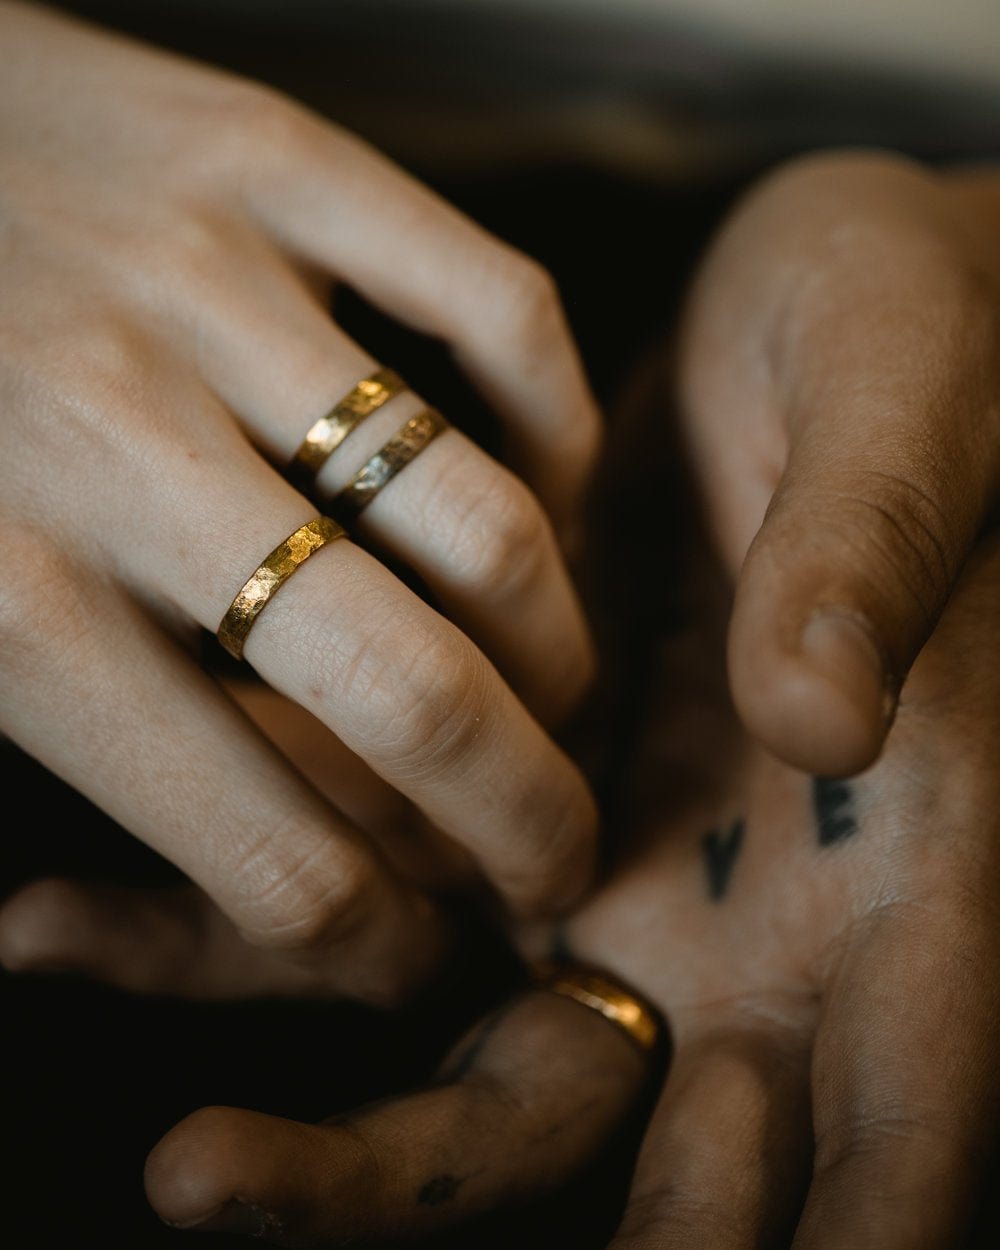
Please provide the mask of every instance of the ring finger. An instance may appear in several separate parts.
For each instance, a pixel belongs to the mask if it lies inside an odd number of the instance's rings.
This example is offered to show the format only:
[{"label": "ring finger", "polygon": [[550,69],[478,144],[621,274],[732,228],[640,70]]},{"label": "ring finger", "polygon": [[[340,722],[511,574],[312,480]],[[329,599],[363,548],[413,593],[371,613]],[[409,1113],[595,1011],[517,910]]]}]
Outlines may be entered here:
[{"label": "ring finger", "polygon": [[[316,552],[267,605],[249,635],[245,656],[267,682],[313,713],[376,772],[413,801],[433,823],[470,850],[484,871],[510,902],[526,910],[568,905],[579,893],[592,870],[597,812],[581,775],[542,730],[472,643],[369,555],[348,541],[337,541]],[[109,533],[129,533],[130,543],[116,554],[123,574],[139,597],[215,630],[240,587],[275,547],[314,516],[314,508],[259,457],[206,394],[195,419],[185,419],[185,442],[169,430],[168,414],[149,413],[149,430],[164,429],[131,496],[120,500],[112,491],[103,502],[109,514],[91,519]]]},{"label": "ring finger", "polygon": [[[447,614],[483,648],[534,714],[545,723],[558,723],[570,710],[591,678],[595,658],[584,615],[559,551],[551,525],[536,498],[520,480],[454,428],[447,428],[424,448],[410,467],[373,498],[351,527],[409,565],[423,579]],[[265,253],[242,281],[247,289],[234,291],[231,275],[217,301],[208,300],[197,316],[201,370],[207,383],[239,417],[258,446],[281,468],[289,466],[314,423],[379,367],[375,361],[334,325],[316,297],[280,256]],[[426,404],[405,388],[365,416],[326,457],[313,458],[312,491],[322,509],[337,517],[336,495]]]}]

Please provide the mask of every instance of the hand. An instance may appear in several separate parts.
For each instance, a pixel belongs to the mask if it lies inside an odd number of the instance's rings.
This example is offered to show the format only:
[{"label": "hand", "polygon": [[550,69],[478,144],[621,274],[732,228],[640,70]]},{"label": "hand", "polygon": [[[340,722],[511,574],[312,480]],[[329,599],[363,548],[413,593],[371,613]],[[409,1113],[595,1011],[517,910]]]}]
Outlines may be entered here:
[{"label": "hand", "polygon": [[[615,1250],[795,1244],[796,1250],[953,1248],[970,1217],[992,1142],[1000,1093],[998,1035],[1000,928],[993,891],[1000,855],[995,755],[1000,679],[992,662],[1000,632],[1000,539],[982,546],[962,576],[936,632],[911,672],[883,760],[855,782],[819,782],[777,762],[742,731],[729,706],[722,660],[727,595],[703,558],[694,563],[692,590],[671,608],[680,625],[661,645],[656,698],[630,788],[631,826],[609,883],[557,931],[534,928],[520,935],[529,958],[557,947],[610,970],[651,998],[669,1022],[674,1054],[644,1137]],[[205,1108],[176,1126],[149,1156],[146,1188],[158,1213],[178,1225],[257,1232],[280,1244],[306,1246],[429,1232],[561,1184],[590,1158],[643,1091],[649,1063],[623,1034],[583,1007],[540,991],[513,1000],[457,1048],[430,1089],[311,1126],[232,1108]],[[676,500],[680,494],[618,441],[622,457],[633,469],[621,491]],[[618,574],[636,587],[670,556],[624,543],[620,531],[611,542],[634,560]],[[99,924],[77,927],[78,944],[108,947]]]},{"label": "hand", "polygon": [[[550,280],[536,264],[488,235],[357,140],[261,87],[133,45],[33,7],[1,3],[0,166],[2,173],[0,506],[9,558],[0,614],[0,729],[186,872],[221,910],[226,943],[263,949],[268,992],[342,992],[386,1003],[406,992],[439,958],[446,934],[438,913],[341,812],[325,803],[190,657],[186,645],[217,626],[240,586],[273,548],[318,511],[281,476],[311,424],[376,365],[327,315],[333,282],[347,283],[392,316],[442,341],[506,423],[513,460],[543,500],[456,430],[446,430],[363,513],[357,533],[420,575],[447,620],[359,545],[343,540],[318,550],[266,607],[246,642],[246,658],[267,683],[315,716],[314,731],[363,763],[462,848],[516,909],[560,908],[580,893],[591,868],[597,813],[583,777],[539,725],[561,722],[591,678],[592,643],[554,534],[569,535],[599,437],[599,418]],[[406,392],[370,416],[330,458],[317,481],[322,498],[334,491],[422,404]],[[33,945],[8,914],[2,950],[9,966],[30,966]],[[47,887],[20,901],[21,921],[59,907]],[[224,988],[235,994],[262,989],[258,975]]]},{"label": "hand", "polygon": [[728,570],[739,579],[728,644],[731,679],[736,705],[752,733],[787,762],[822,775],[851,775],[873,762],[884,742],[906,674],[940,616],[1000,487],[1000,177],[983,169],[935,173],[888,154],[811,156],[764,180],[726,222],[698,275],[683,321],[678,364],[688,438]]}]

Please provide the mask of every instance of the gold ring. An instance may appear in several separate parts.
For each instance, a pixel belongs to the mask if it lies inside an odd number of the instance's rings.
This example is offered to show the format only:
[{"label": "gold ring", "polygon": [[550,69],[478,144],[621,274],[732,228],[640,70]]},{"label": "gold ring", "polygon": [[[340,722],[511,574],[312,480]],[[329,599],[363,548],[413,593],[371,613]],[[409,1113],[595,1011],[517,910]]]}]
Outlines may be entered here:
[{"label": "gold ring", "polygon": [[544,963],[535,968],[534,977],[539,988],[568,997],[597,1012],[610,1022],[620,1028],[643,1050],[651,1051],[656,1047],[662,1031],[662,1022],[659,1014],[647,1001],[602,970],[569,963]]},{"label": "gold ring", "polygon": [[305,560],[317,550],[336,539],[346,536],[343,528],[329,517],[319,516],[298,529],[270,553],[238,592],[218,627],[217,637],[221,645],[237,660],[242,659],[245,643],[254,621],[278,589]]},{"label": "gold ring", "polygon": [[437,410],[428,408],[407,421],[395,435],[377,452],[368,461],[334,497],[329,508],[344,524],[354,521],[390,480],[404,468],[440,433],[448,428],[448,424]]},{"label": "gold ring", "polygon": [[360,423],[364,419],[405,388],[406,384],[399,374],[389,368],[382,368],[359,382],[322,417],[313,424],[290,462],[287,476],[298,488],[308,488],[332,453]]}]

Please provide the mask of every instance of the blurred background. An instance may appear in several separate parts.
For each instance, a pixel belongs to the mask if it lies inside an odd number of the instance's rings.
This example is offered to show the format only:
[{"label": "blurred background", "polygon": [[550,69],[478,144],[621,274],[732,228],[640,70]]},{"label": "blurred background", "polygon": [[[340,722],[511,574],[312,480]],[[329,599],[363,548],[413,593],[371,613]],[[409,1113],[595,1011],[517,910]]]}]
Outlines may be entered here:
[{"label": "blurred background", "polygon": [[[63,8],[277,86],[368,139],[503,237],[544,260],[556,275],[598,395],[610,410],[639,357],[668,334],[686,280],[720,217],[747,183],[778,162],[806,151],[842,145],[887,147],[929,162],[995,160],[1000,153],[1000,5],[994,0],[833,0],[823,5],[791,0],[151,0],[83,0]],[[447,994],[393,1022],[353,1007],[263,1004],[225,1007],[136,1000],[68,978],[2,978],[4,1037],[5,1234],[11,1247],[101,1246],[181,1247],[193,1236],[162,1228],[145,1203],[140,1181],[144,1155],[171,1123],[202,1104],[224,1102],[312,1120],[426,1078],[454,1032],[513,984],[517,968],[484,937],[480,971],[457,1002]],[[40,873],[99,874],[134,882],[171,881],[173,871],[8,744],[0,753],[4,790],[38,799],[30,831],[9,814],[2,873],[4,891]],[[494,1220],[435,1246],[600,1248],[615,1221],[637,1126],[629,1126],[587,1179],[530,1214]],[[347,294],[337,314],[377,357],[390,360],[453,420],[487,436],[489,420],[451,370],[439,346],[402,331]],[[221,1248],[246,1242],[203,1234],[197,1245]],[[976,1245],[998,1244],[984,1222]]]}]

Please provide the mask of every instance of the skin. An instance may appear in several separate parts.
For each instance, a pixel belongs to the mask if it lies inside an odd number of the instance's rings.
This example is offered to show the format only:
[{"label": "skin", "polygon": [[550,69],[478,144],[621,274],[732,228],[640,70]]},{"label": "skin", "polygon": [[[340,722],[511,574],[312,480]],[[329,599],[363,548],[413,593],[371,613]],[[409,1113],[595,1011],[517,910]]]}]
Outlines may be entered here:
[{"label": "skin", "polygon": [[[407,995],[442,958],[449,930],[440,913],[341,807],[337,774],[324,778],[324,800],[194,660],[202,631],[214,632],[237,591],[267,554],[308,519],[425,402],[410,391],[390,401],[346,440],[320,473],[315,501],[296,491],[282,474],[311,424],[378,364],[330,318],[332,290],[342,282],[397,319],[441,340],[504,424],[516,476],[453,428],[441,435],[371,504],[351,536],[316,551],[264,609],[247,640],[245,659],[268,687],[296,703],[401,800],[409,819],[430,822],[463,852],[503,902],[523,913],[559,911],[580,894],[592,871],[598,814],[583,775],[545,730],[564,721],[593,676],[593,643],[559,543],[571,544],[583,487],[598,448],[601,422],[550,278],[535,262],[493,238],[358,140],[263,87],[144,48],[29,5],[0,4],[5,67],[0,86],[0,520],[15,563],[0,590],[0,729],[180,868],[210,896],[233,931],[266,953],[269,991],[346,994],[385,1004]],[[415,593],[367,548],[385,552],[423,579],[436,607]]]},{"label": "skin", "polygon": [[779,758],[809,772],[848,776],[873,763],[882,747],[906,676],[948,601],[967,556],[996,505],[1000,476],[1000,246],[1000,179],[985,167],[934,172],[887,152],[846,152],[815,155],[785,166],[753,188],[723,224],[690,292],[677,344],[678,389],[698,478],[704,484],[715,542],[737,587],[728,647],[730,681],[737,708],[751,732]]},{"label": "skin", "polygon": [[[607,512],[613,579],[657,589],[641,572],[657,557],[676,591],[651,613],[652,627],[619,650],[636,664],[652,694],[621,793],[614,865],[603,887],[564,923],[521,927],[515,936],[529,961],[558,949],[607,969],[653,1002],[669,1026],[672,1055],[647,1121],[614,1250],[794,1246],[796,1250],[943,1250],[958,1245],[974,1210],[1000,1110],[1000,991],[989,972],[1000,958],[1000,926],[992,887],[1000,866],[995,750],[1000,681],[993,659],[1000,634],[1000,538],[983,539],[905,686],[894,726],[879,763],[854,781],[817,780],[779,762],[746,733],[728,697],[724,653],[730,594],[726,577],[690,528],[697,511],[681,483],[663,475],[680,455],[662,436],[665,412],[648,392],[632,399],[659,424],[639,432],[643,466],[624,478],[613,463],[605,507],[658,486],[689,521],[655,547],[625,543],[624,507]],[[588,1163],[642,1095],[655,1068],[624,1034],[589,1009],[542,991],[528,989],[459,1043],[430,1087],[325,1121],[304,1124],[231,1107],[203,1108],[170,1131],[146,1161],[146,1192],[161,1217],[178,1227],[250,1233],[288,1247],[359,1244],[432,1233],[564,1184]],[[87,910],[87,892],[76,887],[72,926],[78,965],[125,984],[140,933],[145,967],[176,967],[176,935],[156,925],[158,902],[136,893],[111,932],[104,907]],[[225,966],[226,950],[207,941],[192,962]],[[633,434],[620,428],[616,454],[635,465]],[[602,726],[615,707],[594,708]]]},{"label": "skin", "polygon": [[[930,1250],[958,1245],[972,1215],[991,1150],[1000,1098],[997,967],[1000,932],[992,886],[1000,869],[997,778],[993,762],[1000,680],[988,664],[1000,635],[1000,542],[979,551],[903,693],[897,721],[881,762],[853,783],[817,783],[766,754],[743,732],[725,696],[721,620],[710,628],[701,612],[660,647],[659,694],[633,780],[633,821],[615,871],[603,889],[559,930],[521,934],[528,956],[547,954],[554,941],[574,958],[603,966],[646,995],[668,1020],[674,1053],[644,1134],[614,1250],[792,1245],[798,1250]],[[302,1125],[231,1108],[205,1108],[173,1129],[147,1160],[146,1191],[162,1217],[182,1226],[253,1231],[280,1245],[307,1246],[389,1240],[448,1226],[567,1181],[589,1159],[639,1095],[648,1063],[624,1036],[585,1008],[536,991],[514,1000],[447,1064],[432,1088],[324,1124]],[[706,849],[714,833],[726,837],[738,820],[745,830],[723,873]]]},{"label": "skin", "polygon": [[[980,537],[996,486],[996,182],[985,172],[936,177],[889,156],[829,157],[795,166],[755,191],[724,228],[691,294],[677,349],[682,425],[724,571],[714,590],[699,573],[684,622],[665,631],[660,658],[667,693],[649,720],[616,872],[558,935],[574,956],[602,963],[650,996],[670,1022],[675,1054],[640,1153],[618,1247],[754,1245],[943,1247],[954,1244],[969,1216],[996,1117],[996,992],[989,979],[1000,940],[990,885],[996,878],[995,730],[998,557],[995,539]],[[587,1010],[536,992],[513,1004],[434,1089],[331,1124],[298,1125],[230,1108],[206,1109],[177,1127],[150,1156],[146,1186],[155,1208],[173,1224],[253,1231],[290,1246],[429,1230],[561,1181],[584,1161],[637,1096],[646,1068],[628,1041]],[[0,946],[9,967],[72,966],[136,988],[208,993],[315,989],[315,971],[290,976],[283,944],[217,911],[208,895],[107,897],[68,883],[42,883],[10,901],[0,915]],[[391,923],[378,929],[391,952],[371,958],[349,923],[350,961],[312,935],[294,953],[321,951],[341,979],[393,961]],[[76,603],[84,588],[54,575],[52,592],[7,615],[23,625],[4,654],[27,653],[41,604]],[[175,631],[209,616],[180,612],[132,573],[133,606],[155,604]],[[728,623],[725,573],[736,582],[727,665],[739,719],[729,706],[720,639]],[[818,788],[808,773],[852,774],[879,760],[852,783]],[[528,955],[548,949],[552,933],[521,933]],[[294,684],[272,680],[261,651],[264,676],[313,712]],[[195,976],[178,970],[177,951],[203,960]],[[56,705],[42,740],[67,712]]]}]

